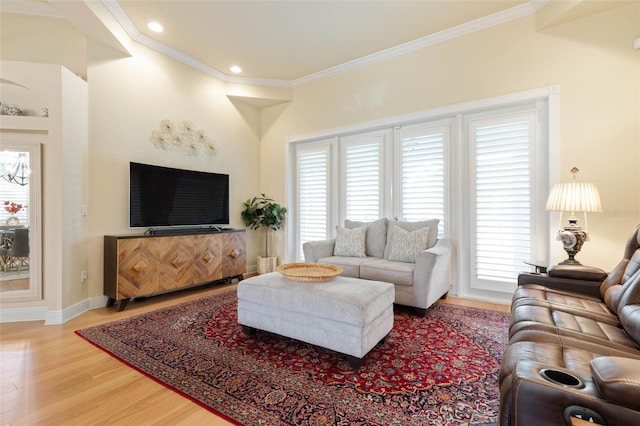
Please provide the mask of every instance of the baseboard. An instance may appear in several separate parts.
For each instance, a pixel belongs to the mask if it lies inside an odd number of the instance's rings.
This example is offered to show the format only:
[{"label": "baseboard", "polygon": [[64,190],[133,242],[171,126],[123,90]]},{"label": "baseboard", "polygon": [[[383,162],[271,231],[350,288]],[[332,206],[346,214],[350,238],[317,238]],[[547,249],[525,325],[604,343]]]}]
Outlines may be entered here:
[{"label": "baseboard", "polygon": [[99,296],[81,301],[73,305],[62,310],[50,310],[45,307],[29,308],[4,309],[0,310],[0,323],[34,321],[44,321],[44,325],[55,325],[64,323],[90,310],[106,306],[107,296]]},{"label": "baseboard", "polygon": [[47,311],[47,307],[36,307],[32,308],[28,308],[6,309],[4,308],[0,310],[0,323],[18,322],[35,321],[44,321],[46,316]]},{"label": "baseboard", "polygon": [[81,314],[88,311],[90,308],[89,298],[82,301],[62,310],[54,311],[48,311],[45,320],[45,325],[61,324],[72,319]]}]

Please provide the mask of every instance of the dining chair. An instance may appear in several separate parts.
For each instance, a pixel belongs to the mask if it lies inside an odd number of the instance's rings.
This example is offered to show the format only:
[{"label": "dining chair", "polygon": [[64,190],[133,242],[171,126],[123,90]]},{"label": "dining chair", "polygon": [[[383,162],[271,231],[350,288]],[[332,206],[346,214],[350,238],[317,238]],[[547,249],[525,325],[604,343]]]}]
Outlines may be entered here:
[{"label": "dining chair", "polygon": [[[5,271],[8,269],[15,267],[19,274],[23,266],[29,267],[29,230],[28,228],[16,228],[13,241],[10,247],[6,251]],[[0,249],[0,254],[3,252]]]}]

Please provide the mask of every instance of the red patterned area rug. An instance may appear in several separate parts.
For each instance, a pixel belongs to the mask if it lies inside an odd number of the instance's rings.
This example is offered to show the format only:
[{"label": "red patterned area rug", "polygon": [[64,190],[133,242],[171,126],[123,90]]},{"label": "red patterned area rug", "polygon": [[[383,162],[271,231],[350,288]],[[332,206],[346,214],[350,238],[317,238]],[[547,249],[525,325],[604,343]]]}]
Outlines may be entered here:
[{"label": "red patterned area rug", "polygon": [[403,312],[395,312],[394,327],[384,343],[378,345],[365,357],[361,371],[353,371],[341,354],[262,331],[248,337],[237,323],[236,294],[234,290],[141,315],[78,331],[79,335],[136,369],[212,411],[238,424],[253,425],[476,425],[495,424],[499,407],[498,371],[507,336],[508,314],[438,303],[428,310],[425,319]]}]

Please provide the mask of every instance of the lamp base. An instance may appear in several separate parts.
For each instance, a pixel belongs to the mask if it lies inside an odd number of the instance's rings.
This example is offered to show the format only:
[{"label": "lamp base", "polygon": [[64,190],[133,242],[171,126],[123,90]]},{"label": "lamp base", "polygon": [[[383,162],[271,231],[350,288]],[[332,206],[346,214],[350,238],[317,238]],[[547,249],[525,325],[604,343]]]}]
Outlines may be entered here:
[{"label": "lamp base", "polygon": [[558,265],[582,265],[581,262],[580,262],[574,258],[568,258],[558,263]]},{"label": "lamp base", "polygon": [[580,265],[580,262],[575,259],[575,255],[580,252],[583,244],[586,240],[588,236],[587,232],[580,227],[577,223],[577,219],[574,217],[569,217],[569,224],[558,231],[558,239],[562,242],[564,250],[568,253],[568,258],[558,264],[565,264]]}]

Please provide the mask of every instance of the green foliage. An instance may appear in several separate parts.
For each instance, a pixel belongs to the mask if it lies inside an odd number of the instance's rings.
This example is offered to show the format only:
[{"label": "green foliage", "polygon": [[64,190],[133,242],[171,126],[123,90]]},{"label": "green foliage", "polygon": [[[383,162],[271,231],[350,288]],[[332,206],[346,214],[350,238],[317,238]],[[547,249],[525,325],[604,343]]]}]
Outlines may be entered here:
[{"label": "green foliage", "polygon": [[[264,228],[267,232],[270,230],[276,231],[282,228],[284,216],[287,211],[287,209],[277,203],[272,199],[261,193],[261,196],[248,199],[244,202],[244,209],[241,213],[241,217],[245,225],[253,230]],[[265,247],[267,247],[267,235],[265,235]],[[268,257],[268,248],[266,251]]]}]

